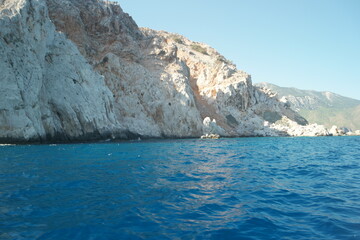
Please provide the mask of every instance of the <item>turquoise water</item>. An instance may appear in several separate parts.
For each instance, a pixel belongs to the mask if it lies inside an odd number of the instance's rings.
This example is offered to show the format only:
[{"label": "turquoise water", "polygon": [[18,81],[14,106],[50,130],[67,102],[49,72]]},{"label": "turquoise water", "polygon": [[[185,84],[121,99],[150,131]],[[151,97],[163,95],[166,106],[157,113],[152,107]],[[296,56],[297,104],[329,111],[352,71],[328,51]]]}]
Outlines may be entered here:
[{"label": "turquoise water", "polygon": [[320,137],[316,138],[252,138],[209,140],[178,140],[93,144],[14,146],[0,146],[0,239],[62,239],[66,240],[83,239],[247,239],[360,239],[360,137]]}]

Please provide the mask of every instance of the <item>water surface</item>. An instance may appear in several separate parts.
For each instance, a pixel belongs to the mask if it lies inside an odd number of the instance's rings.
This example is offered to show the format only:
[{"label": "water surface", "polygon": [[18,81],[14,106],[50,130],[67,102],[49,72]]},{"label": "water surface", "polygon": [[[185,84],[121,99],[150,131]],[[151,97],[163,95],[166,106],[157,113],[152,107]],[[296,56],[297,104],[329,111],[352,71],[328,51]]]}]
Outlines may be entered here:
[{"label": "water surface", "polygon": [[277,239],[360,239],[360,137],[320,137],[316,138],[253,138],[206,140],[178,140],[93,144],[13,146],[0,146],[0,239],[157,239]]}]

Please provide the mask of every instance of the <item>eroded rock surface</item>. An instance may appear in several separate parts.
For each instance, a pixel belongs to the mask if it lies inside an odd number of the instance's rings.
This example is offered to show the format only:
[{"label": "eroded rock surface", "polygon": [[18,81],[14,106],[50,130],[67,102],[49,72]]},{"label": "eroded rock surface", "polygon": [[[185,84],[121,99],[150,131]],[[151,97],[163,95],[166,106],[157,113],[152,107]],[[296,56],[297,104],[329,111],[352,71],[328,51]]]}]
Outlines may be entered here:
[{"label": "eroded rock surface", "polygon": [[48,16],[48,10],[45,1],[25,0],[2,0],[0,8],[0,140],[9,141],[78,140],[86,140],[104,138],[114,135],[121,134],[120,126],[113,111],[113,97],[104,81],[104,77],[97,73],[78,50],[77,46],[63,34],[56,31]]},{"label": "eroded rock surface", "polygon": [[[116,138],[124,138],[130,136],[155,137],[199,137],[205,134],[210,134],[216,123],[216,134],[223,136],[265,136],[302,135],[295,130],[307,126],[307,121],[289,108],[287,104],[278,100],[272,92],[252,85],[251,76],[245,72],[239,70],[214,49],[205,44],[191,41],[180,35],[148,29],[140,29],[129,15],[125,13],[118,4],[92,0],[3,0],[0,4],[0,53],[1,57],[0,68],[2,72],[0,91],[0,137],[4,140],[52,140],[58,138],[66,140],[87,139],[90,135],[93,139]],[[287,127],[279,127],[285,124],[280,123],[284,118],[288,122]]]}]

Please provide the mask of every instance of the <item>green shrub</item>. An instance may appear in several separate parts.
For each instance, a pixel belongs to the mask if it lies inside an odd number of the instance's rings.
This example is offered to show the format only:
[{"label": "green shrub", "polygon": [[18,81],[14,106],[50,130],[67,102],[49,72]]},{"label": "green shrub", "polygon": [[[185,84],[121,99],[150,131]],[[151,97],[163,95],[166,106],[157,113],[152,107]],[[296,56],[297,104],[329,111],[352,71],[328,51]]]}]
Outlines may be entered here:
[{"label": "green shrub", "polygon": [[218,56],[217,59],[217,61],[225,63],[227,63],[227,60],[222,56]]},{"label": "green shrub", "polygon": [[192,49],[198,52],[203,54],[208,55],[208,54],[205,48],[201,47],[201,46],[196,44],[192,44],[191,47]]},{"label": "green shrub", "polygon": [[217,57],[217,60],[218,62],[228,64],[235,65],[233,61],[232,63],[232,61],[227,59],[223,56],[222,57],[221,55]]},{"label": "green shrub", "polygon": [[179,38],[175,38],[173,39],[176,43],[180,44],[184,44],[184,42]]}]

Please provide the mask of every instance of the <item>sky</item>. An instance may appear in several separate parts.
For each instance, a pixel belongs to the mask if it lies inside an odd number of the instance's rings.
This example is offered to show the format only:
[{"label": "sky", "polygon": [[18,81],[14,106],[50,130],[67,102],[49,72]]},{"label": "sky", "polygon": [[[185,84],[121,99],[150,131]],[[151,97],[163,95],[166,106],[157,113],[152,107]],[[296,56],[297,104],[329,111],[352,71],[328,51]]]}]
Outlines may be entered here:
[{"label": "sky", "polygon": [[216,0],[183,0],[179,1],[159,0],[117,0],[124,11],[130,14],[140,27],[144,27],[176,33],[183,35],[191,40],[208,44],[237,65],[237,68],[251,74],[253,83],[262,82],[269,82],[284,87],[294,87],[308,90],[329,91],[360,100],[360,0]]}]

